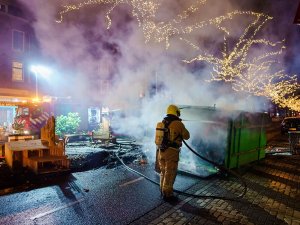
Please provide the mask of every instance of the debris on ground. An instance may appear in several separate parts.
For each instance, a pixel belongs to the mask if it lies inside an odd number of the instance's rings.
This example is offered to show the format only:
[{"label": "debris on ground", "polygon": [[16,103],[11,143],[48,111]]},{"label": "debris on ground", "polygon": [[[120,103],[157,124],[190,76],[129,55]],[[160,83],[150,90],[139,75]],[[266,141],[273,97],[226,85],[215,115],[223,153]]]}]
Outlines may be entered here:
[{"label": "debris on ground", "polygon": [[[84,139],[77,142],[69,142],[66,146],[66,154],[70,162],[70,172],[81,172],[100,168],[111,169],[121,165],[115,154],[117,154],[127,164],[133,163],[137,159],[140,165],[146,163],[146,157],[142,151],[141,146],[137,144],[131,139],[121,138],[119,143],[104,143],[100,142],[94,143],[89,142]],[[0,160],[0,191],[7,188],[18,187],[28,188],[37,183],[44,183],[52,181],[54,177],[47,179],[47,176],[38,178],[30,171],[25,168],[25,169],[16,173],[12,173],[5,161],[3,157]],[[123,148],[119,148],[121,144]],[[85,191],[89,191],[87,188]]]}]

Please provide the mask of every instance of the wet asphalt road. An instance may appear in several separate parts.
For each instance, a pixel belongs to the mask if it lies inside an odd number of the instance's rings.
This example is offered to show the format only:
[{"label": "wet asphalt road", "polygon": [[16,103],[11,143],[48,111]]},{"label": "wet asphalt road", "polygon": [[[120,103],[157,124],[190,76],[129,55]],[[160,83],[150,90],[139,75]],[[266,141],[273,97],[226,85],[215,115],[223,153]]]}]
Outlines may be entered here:
[{"label": "wet asphalt road", "polygon": [[[67,179],[59,184],[24,192],[17,193],[0,197],[0,225],[19,224],[70,224],[74,225],[81,224],[128,224],[141,216],[147,212],[163,203],[163,201],[160,196],[159,187],[142,177],[129,171],[122,166],[112,169],[98,169],[70,174]],[[178,175],[175,185],[176,189],[183,191],[192,185],[196,182],[196,178],[186,176]],[[136,169],[155,181],[159,183],[159,176],[153,170],[153,165],[131,165]]]},{"label": "wet asphalt road", "polygon": [[[53,185],[32,190],[8,195],[0,196],[0,225],[31,224],[68,224],[72,225],[83,224],[95,224],[99,225],[103,224],[107,225],[114,224],[130,224],[152,209],[157,207],[164,202],[160,196],[159,187],[142,177],[129,171],[122,166],[111,169],[100,168],[81,172],[72,173],[61,182]],[[183,191],[199,181],[199,178],[178,174],[175,184],[175,188],[181,191]],[[154,164],[141,165],[137,164],[130,164],[131,168],[135,169],[144,174],[153,180],[159,183],[159,178],[158,174],[154,172]],[[279,142],[286,143],[287,138],[280,140],[277,135],[269,142],[277,146]]]}]

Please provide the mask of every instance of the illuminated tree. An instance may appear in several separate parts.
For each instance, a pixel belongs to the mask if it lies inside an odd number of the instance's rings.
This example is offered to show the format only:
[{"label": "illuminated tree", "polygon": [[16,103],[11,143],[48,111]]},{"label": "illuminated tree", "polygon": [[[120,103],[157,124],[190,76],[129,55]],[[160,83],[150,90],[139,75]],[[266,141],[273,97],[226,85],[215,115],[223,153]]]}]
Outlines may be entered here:
[{"label": "illuminated tree", "polygon": [[112,21],[110,17],[111,12],[118,6],[121,4],[126,4],[132,6],[132,16],[137,19],[139,26],[141,27],[144,34],[146,43],[152,40],[157,43],[164,42],[166,43],[166,49],[170,46],[169,40],[171,36],[187,33],[191,32],[192,27],[181,27],[180,23],[198,10],[200,5],[204,4],[208,0],[197,0],[185,10],[175,18],[169,21],[165,22],[162,21],[156,22],[155,19],[157,11],[163,1],[161,0],[87,0],[81,2],[77,4],[71,4],[63,6],[63,8],[58,14],[58,19],[56,20],[57,24],[62,22],[65,14],[73,11],[77,11],[84,7],[89,5],[104,4],[111,5],[111,7],[107,10],[106,14],[107,24],[107,29],[111,28]]},{"label": "illuminated tree", "polygon": [[[213,66],[213,69],[211,73],[211,81],[219,81],[232,82],[239,78],[246,80],[250,78],[244,77],[246,74],[250,74],[254,71],[258,70],[263,71],[270,65],[270,61],[266,62],[263,60],[269,57],[280,54],[281,50],[271,52],[267,54],[261,55],[258,57],[252,57],[249,53],[253,45],[262,45],[275,47],[281,42],[273,43],[263,38],[257,39],[256,35],[265,23],[272,18],[260,13],[246,12],[234,11],[236,12],[229,13],[225,16],[218,17],[213,20],[214,22],[220,30],[224,31],[224,36],[223,51],[219,57],[212,54],[206,53],[200,54],[195,58],[188,60],[184,60],[184,62],[189,63],[197,61],[204,61]],[[243,16],[245,15],[254,17],[254,20],[245,28],[243,33],[230,50],[226,39],[231,35],[229,30],[225,27],[221,26],[223,22],[236,16]]]},{"label": "illuminated tree", "polygon": [[[187,63],[192,63],[196,61],[203,61],[212,66],[211,79],[208,81],[221,81],[230,82],[234,91],[240,92],[245,92],[251,95],[264,96],[270,99],[279,106],[293,109],[298,108],[297,98],[291,97],[299,87],[296,75],[290,76],[285,74],[283,70],[275,71],[274,73],[274,68],[279,64],[276,59],[282,52],[285,47],[281,44],[284,42],[278,42],[274,43],[262,38],[256,38],[259,31],[266,22],[272,18],[263,14],[248,12],[235,12],[222,17],[217,18],[214,20],[218,22],[220,29],[224,31],[224,48],[220,57],[206,53],[201,54],[194,58],[189,60],[183,60]],[[248,15],[255,16],[254,21],[247,26],[243,34],[234,45],[233,49],[229,49],[225,38],[231,34],[225,27],[221,27],[221,23],[230,18],[237,15]],[[250,53],[254,45],[262,45],[265,53],[259,54],[258,56],[252,57]],[[277,48],[277,50],[266,51],[270,48]],[[195,49],[200,49],[197,45]]]},{"label": "illuminated tree", "polygon": [[[187,19],[194,15],[207,0],[196,0],[189,6],[172,19],[172,18],[167,21],[157,21],[157,10],[162,7],[163,0],[86,0],[79,3],[66,5],[59,12],[57,22],[61,23],[65,15],[72,11],[77,11],[88,5],[103,4],[110,5],[106,13],[107,23],[107,28],[110,29],[112,21],[110,15],[115,8],[121,4],[126,4],[132,7],[132,16],[137,19],[139,27],[141,27],[145,38],[146,43],[152,41],[156,43],[164,42],[167,50],[170,46],[170,38],[181,41],[192,47],[198,53],[202,48],[192,41],[191,37],[199,30],[209,26],[214,27],[223,34],[224,38],[223,49],[220,54],[206,52],[202,52],[193,58],[184,60],[185,63],[192,63],[198,61],[203,61],[212,67],[209,82],[218,81],[230,82],[234,91],[240,91],[245,92],[251,95],[261,96],[265,96],[281,107],[295,108],[299,109],[298,98],[292,95],[299,87],[296,76],[291,77],[282,70],[274,71],[273,67],[279,65],[277,58],[282,54],[284,48],[283,41],[273,42],[259,36],[260,31],[266,23],[273,18],[262,13],[257,13],[250,11],[234,11],[218,17],[186,24]],[[239,20],[242,16],[252,20],[246,26],[239,38],[233,40],[231,32],[231,21]],[[228,41],[231,37],[232,40],[229,48]]]},{"label": "illuminated tree", "polygon": [[299,96],[291,95],[293,96],[290,96],[281,100],[281,104],[284,108],[284,106],[290,109],[295,111],[300,112],[300,100]]}]

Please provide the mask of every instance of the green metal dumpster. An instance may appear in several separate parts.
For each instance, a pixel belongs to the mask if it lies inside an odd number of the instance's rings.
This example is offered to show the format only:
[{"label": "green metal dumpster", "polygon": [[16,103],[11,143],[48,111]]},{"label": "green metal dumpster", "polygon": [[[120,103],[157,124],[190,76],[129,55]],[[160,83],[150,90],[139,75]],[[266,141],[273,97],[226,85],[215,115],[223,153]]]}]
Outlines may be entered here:
[{"label": "green metal dumpster", "polygon": [[265,157],[266,138],[265,125],[269,122],[268,115],[264,113],[258,113],[240,112],[236,118],[229,119],[228,141],[226,151],[225,166],[228,168],[236,168],[254,161],[257,161]]},{"label": "green metal dumpster", "polygon": [[[235,111],[223,110],[211,107],[181,106],[182,116],[183,122],[190,132],[191,137],[187,142],[197,153],[206,158],[228,168],[237,168],[241,166],[265,158],[266,136],[265,127],[270,121],[268,114],[264,113],[256,112]],[[202,160],[195,155],[184,145],[181,151],[181,159],[179,165],[179,170],[187,171],[202,176],[207,176],[217,171],[211,164]]]}]

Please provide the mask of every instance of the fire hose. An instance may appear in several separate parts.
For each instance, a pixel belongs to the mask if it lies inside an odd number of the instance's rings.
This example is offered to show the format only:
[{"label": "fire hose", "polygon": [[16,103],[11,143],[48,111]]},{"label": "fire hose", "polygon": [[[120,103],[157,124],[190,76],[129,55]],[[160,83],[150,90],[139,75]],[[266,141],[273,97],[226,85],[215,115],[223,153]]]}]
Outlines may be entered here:
[{"label": "fire hose", "polygon": [[[240,175],[229,169],[210,160],[202,156],[198,153],[192,148],[183,140],[183,142],[190,151],[203,160],[208,162],[215,166],[216,167],[221,171],[225,172],[234,176],[238,178],[241,182],[244,187],[242,193],[237,196],[233,197],[229,197],[212,195],[201,195],[193,194],[182,191],[175,189],[173,191],[177,193],[185,196],[197,198],[204,198],[217,199],[230,200],[232,201],[240,199],[246,194],[247,190],[247,185],[245,181]],[[135,173],[149,181],[159,186],[160,186],[160,184],[143,174],[133,169],[126,165],[123,161],[118,155],[116,152],[115,155],[117,158],[125,168],[131,172]],[[119,145],[119,150],[121,147],[121,145]]]}]

